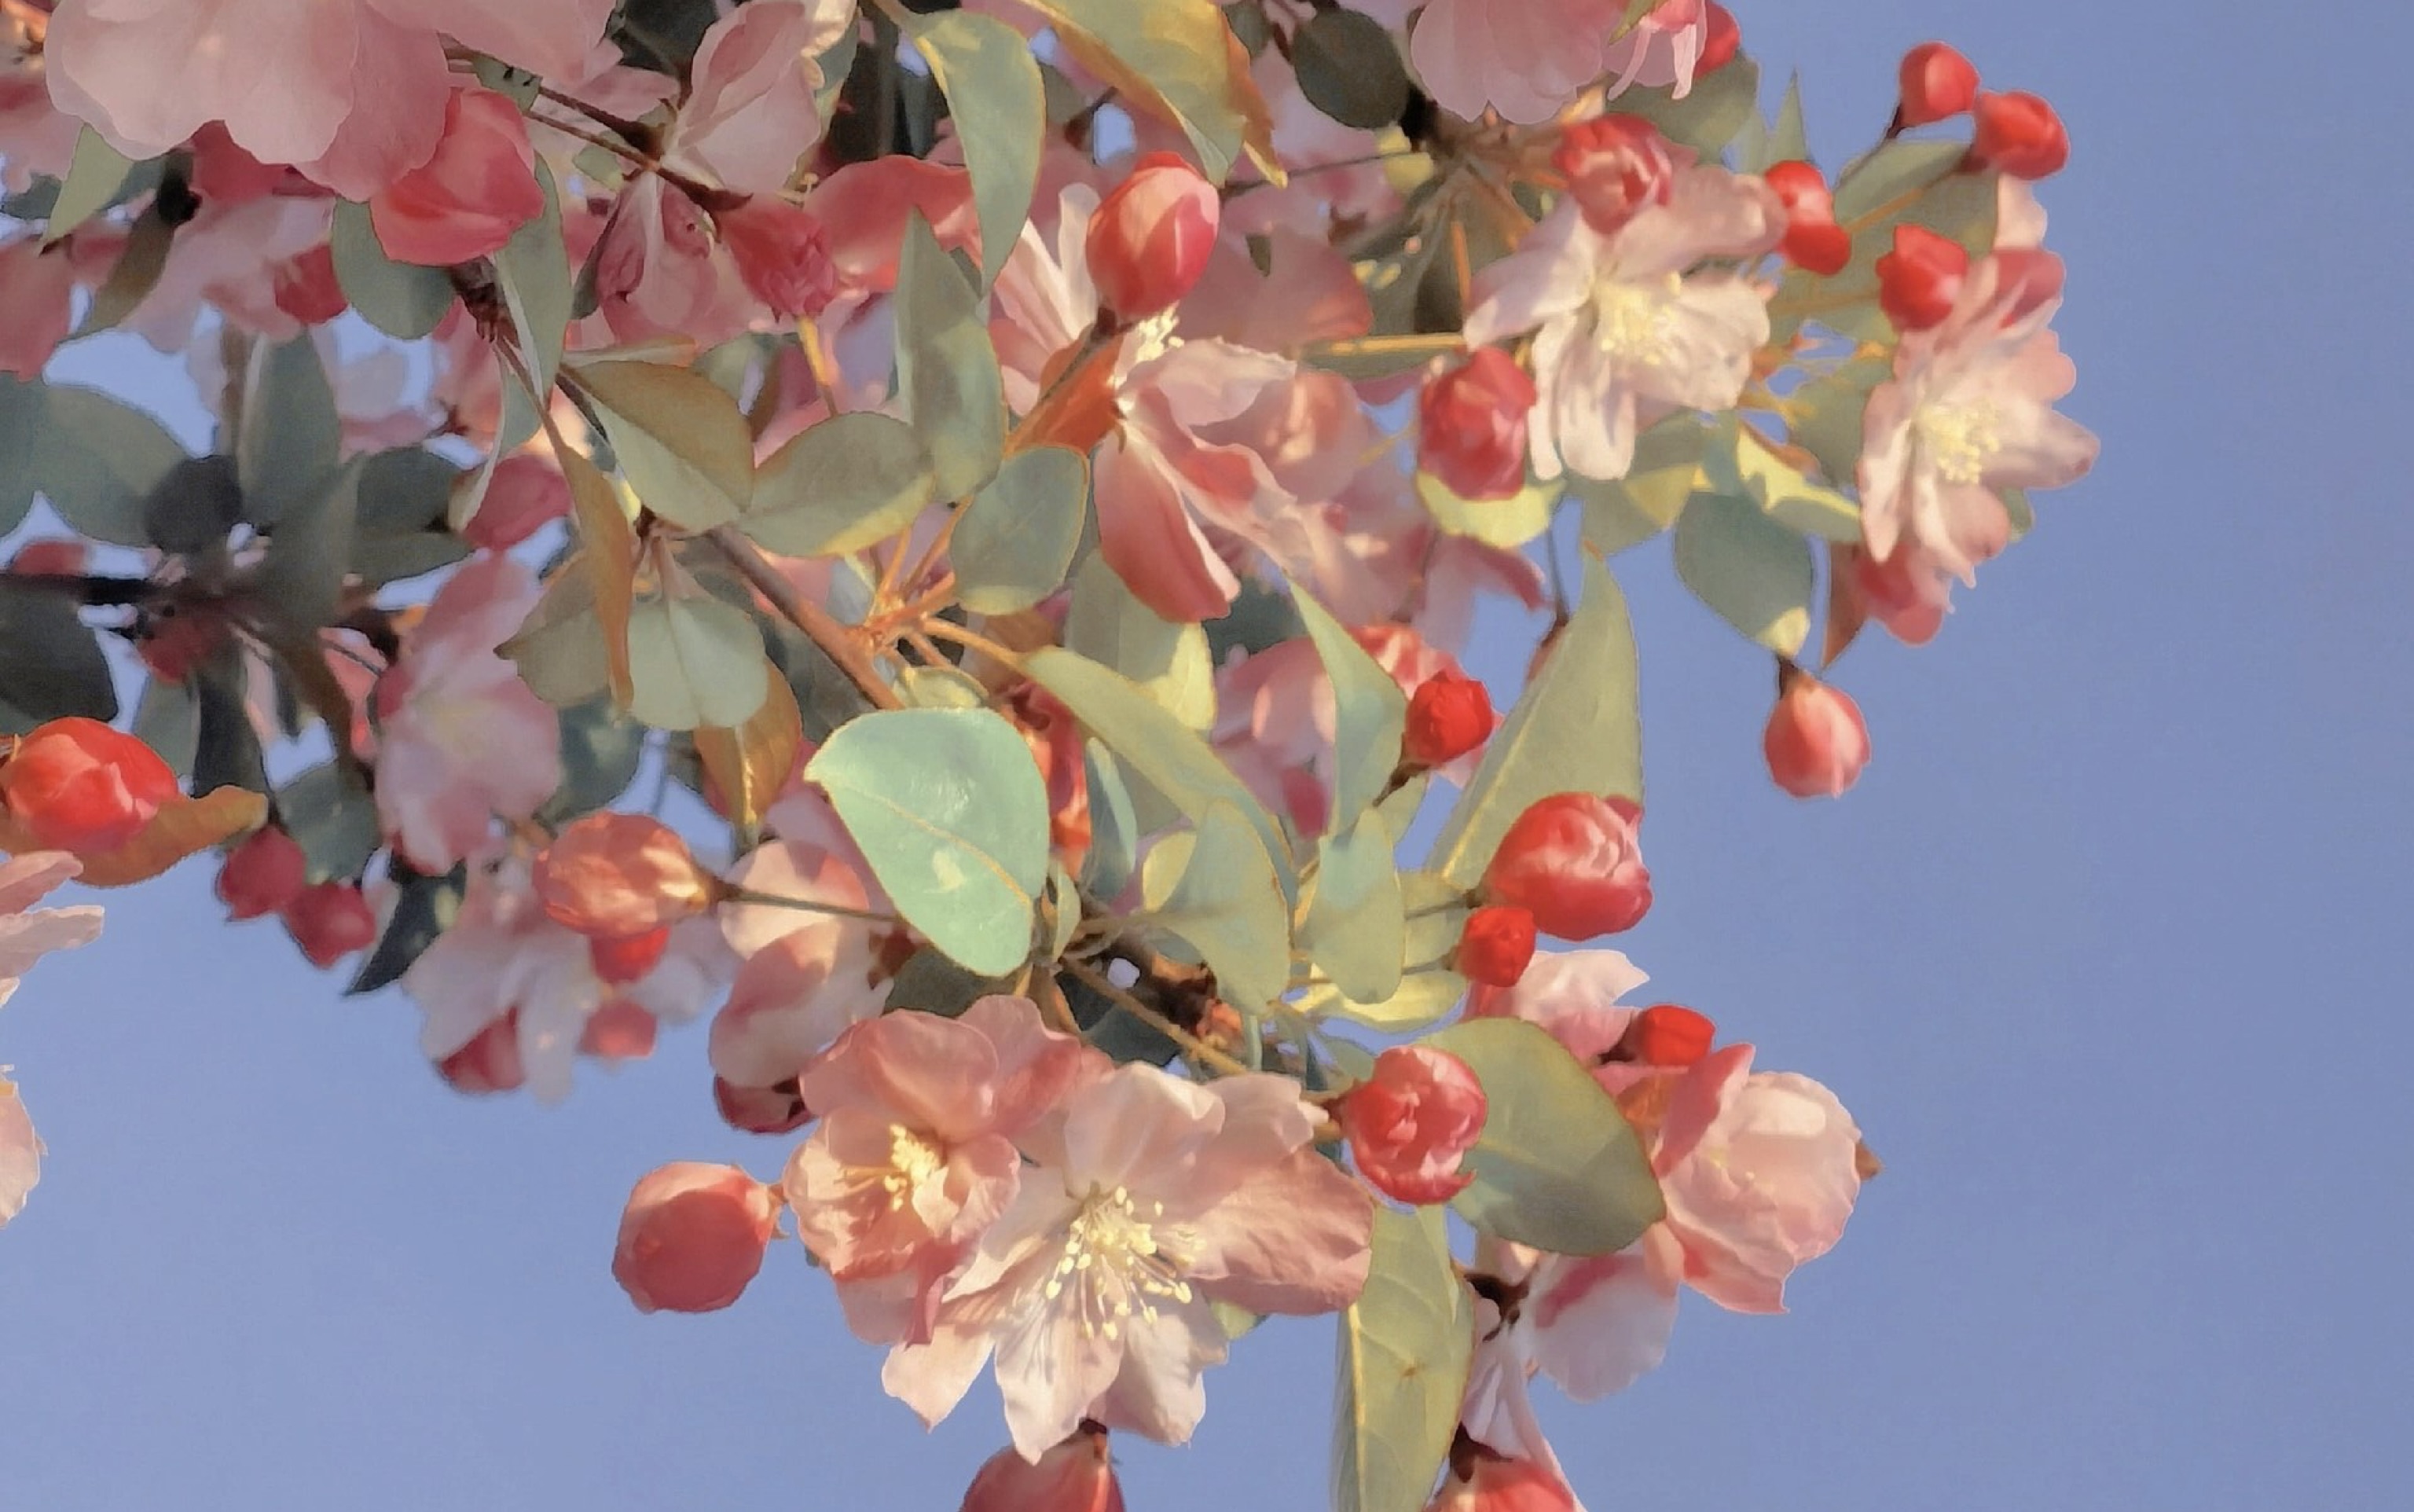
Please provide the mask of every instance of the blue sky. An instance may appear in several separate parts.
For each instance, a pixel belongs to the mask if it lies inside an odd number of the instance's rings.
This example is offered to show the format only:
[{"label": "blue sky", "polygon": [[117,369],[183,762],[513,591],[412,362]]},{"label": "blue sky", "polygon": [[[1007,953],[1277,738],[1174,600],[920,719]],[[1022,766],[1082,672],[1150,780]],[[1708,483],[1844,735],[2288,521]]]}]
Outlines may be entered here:
[{"label": "blue sky", "polygon": [[[1656,986],[1839,1090],[1887,1162],[1840,1250],[1799,1277],[1788,1318],[1737,1318],[1689,1300],[1667,1365],[1619,1399],[1545,1414],[1594,1509],[2367,1509],[2414,1505],[2400,1444],[2414,1321],[2400,1273],[2414,1239],[2400,1070],[2413,1042],[2398,966],[2407,906],[2414,542],[2398,445],[2414,206],[2404,157],[2414,21],[2403,7],[2043,0],[2020,7],[1766,0],[1737,8],[1772,79],[1801,68],[1815,147],[1836,162],[1885,120],[1900,50],[1944,34],[1997,85],[2046,93],[2069,121],[2078,157],[2045,193],[2073,277],[2060,329],[2083,375],[2070,409],[2106,439],[2094,476],[2041,502],[2037,533],[1987,572],[1932,648],[1868,641],[1839,672],[1870,714],[1877,758],[1848,801],[1798,805],[1769,789],[1757,763],[1767,664],[1677,589],[1661,546],[1619,559],[1643,640],[1656,910],[1625,942]],[[935,1435],[876,1391],[877,1355],[847,1340],[823,1282],[783,1251],[739,1309],[702,1320],[634,1316],[605,1270],[618,1207],[634,1175],[665,1158],[740,1158],[768,1175],[782,1147],[728,1133],[708,1107],[698,1030],[618,1077],[590,1073],[566,1108],[454,1098],[415,1055],[415,1013],[397,996],[342,1002],[270,926],[222,928],[200,866],[118,898],[101,945],[45,963],[7,1010],[5,1045],[53,1151],[45,1184],[0,1245],[0,1465],[8,1505],[43,1512],[340,1505],[352,1512],[734,1505],[946,1508],[1004,1434],[986,1387]],[[1211,1381],[1209,1418],[1187,1453],[1130,1445],[1124,1475],[1133,1508],[1322,1505],[1330,1325],[1269,1325]]]}]

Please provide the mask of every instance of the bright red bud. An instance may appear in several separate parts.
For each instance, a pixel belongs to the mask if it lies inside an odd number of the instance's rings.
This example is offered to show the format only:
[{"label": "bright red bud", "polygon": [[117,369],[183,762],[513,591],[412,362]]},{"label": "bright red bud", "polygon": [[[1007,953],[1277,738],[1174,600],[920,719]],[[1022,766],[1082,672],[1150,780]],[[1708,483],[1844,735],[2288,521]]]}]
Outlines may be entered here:
[{"label": "bright red bud", "polygon": [[323,968],[333,966],[341,959],[374,943],[379,930],[374,912],[356,884],[330,881],[305,887],[287,903],[281,913],[289,933],[312,965]]},{"label": "bright red bud", "polygon": [[1630,801],[1582,793],[1561,793],[1537,801],[1515,820],[1503,836],[1483,880],[1486,901],[1527,908],[1541,932],[1567,940],[1583,940],[1632,928],[1647,913],[1651,901],[1649,876],[1639,852],[1639,809]]},{"label": "bright red bud", "polygon": [[1870,745],[1863,716],[1851,696],[1789,663],[1781,663],[1780,692],[1764,731],[1764,751],[1771,777],[1781,789],[1798,798],[1839,797],[1855,784],[1870,756]]},{"label": "bright red bud", "polygon": [[1950,317],[1970,262],[1969,252],[1954,240],[1915,224],[1898,225],[1891,251],[1877,258],[1874,267],[1880,280],[1879,304],[1899,331],[1906,333],[1932,328]]},{"label": "bright red bud", "polygon": [[1666,139],[1651,124],[1636,116],[1613,113],[1567,126],[1551,159],[1588,226],[1603,235],[1613,234],[1641,210],[1669,202],[1676,169]]},{"label": "bright red bud", "polygon": [[1740,49],[1740,26],[1732,13],[1716,0],[1710,0],[1706,7],[1707,22],[1701,52],[1693,71],[1697,80],[1720,70],[1733,60]]},{"label": "bright red bud", "polygon": [[256,831],[229,854],[215,885],[217,896],[228,905],[230,918],[240,921],[283,911],[307,884],[306,858],[300,845],[286,831],[271,826]]},{"label": "bright red bud", "polygon": [[1788,261],[1809,272],[1829,277],[1841,271],[1851,259],[1852,238],[1834,219],[1832,194],[1816,167],[1803,160],[1775,164],[1763,175],[1787,207],[1789,223],[1780,250]]},{"label": "bright red bud", "polygon": [[143,741],[90,718],[69,717],[45,723],[22,738],[0,764],[0,802],[38,847],[91,855],[112,851],[135,838],[160,809],[182,795],[177,777],[165,761]]},{"label": "bright red bud", "polygon": [[1196,285],[1205,269],[1220,226],[1220,201],[1214,187],[1177,155],[1161,151],[1140,157],[1130,175],[1103,201],[1088,225],[1085,257],[1102,306],[1125,322],[1140,320],[1171,307]]},{"label": "bright red bud", "polygon": [[544,199],[534,174],[534,156],[521,112],[506,96],[471,85],[454,90],[447,103],[444,129],[433,157],[369,200],[371,226],[387,255],[396,262],[439,267],[464,262],[499,251],[517,229],[544,212]]},{"label": "bright red bud", "polygon": [[684,840],[667,827],[646,816],[604,812],[589,815],[568,825],[534,861],[530,883],[549,918],[591,937],[614,940],[646,934],[708,910],[721,897],[724,886],[693,856]]},{"label": "bright red bud", "polygon": [[758,1272],[782,1205],[775,1191],[735,1166],[674,1161],[648,1174],[637,1183],[624,1210],[612,1266],[614,1276],[641,1311],[708,1312],[733,1304]]},{"label": "bright red bud", "polygon": [[1444,668],[1419,685],[1408,703],[1402,754],[1410,764],[1423,770],[1442,766],[1483,745],[1495,728],[1494,711],[1483,682],[1453,669]]},{"label": "bright red bud", "polygon": [[1526,908],[1493,904],[1473,909],[1465,922],[1453,959],[1454,969],[1471,981],[1502,989],[1515,985],[1522,978],[1535,952],[1537,931],[1533,917]]},{"label": "bright red bud", "polygon": [[1676,1004],[1661,1004],[1645,1009],[1632,1020],[1619,1043],[1620,1058],[1658,1067],[1679,1068],[1692,1065],[1709,1054],[1716,1038],[1716,1026],[1709,1018],[1691,1009]]},{"label": "bright red bud", "polygon": [[1458,1169],[1482,1132],[1488,1107],[1483,1090],[1472,1069],[1458,1057],[1430,1046],[1411,1045],[1388,1049],[1376,1057],[1372,1075],[1338,1099],[1331,1109],[1349,1145],[1360,1173],[1374,1187],[1398,1201],[1419,1205],[1444,1202],[1472,1183],[1472,1175]]},{"label": "bright red bud", "polygon": [[1900,103],[1896,129],[1907,129],[1945,120],[1971,110],[1976,96],[1979,73],[1966,56],[1945,43],[1930,40],[1908,51],[1900,67]]},{"label": "bright red bud", "polygon": [[775,312],[786,318],[811,318],[823,312],[839,290],[839,271],[829,253],[827,233],[817,217],[779,199],[758,196],[733,209],[717,212],[713,219],[746,287]]},{"label": "bright red bud", "polygon": [[1468,362],[1428,383],[1419,398],[1419,466],[1458,497],[1471,502],[1514,498],[1525,486],[1528,415],[1539,395],[1531,377],[1503,350],[1487,346],[1477,350]]},{"label": "bright red bud", "polygon": [[2070,147],[2065,127],[2050,105],[2038,96],[2023,92],[1981,92],[1973,106],[1975,128],[1971,156],[1982,166],[1994,169],[2015,179],[2034,180],[2050,176],[2067,164]]}]

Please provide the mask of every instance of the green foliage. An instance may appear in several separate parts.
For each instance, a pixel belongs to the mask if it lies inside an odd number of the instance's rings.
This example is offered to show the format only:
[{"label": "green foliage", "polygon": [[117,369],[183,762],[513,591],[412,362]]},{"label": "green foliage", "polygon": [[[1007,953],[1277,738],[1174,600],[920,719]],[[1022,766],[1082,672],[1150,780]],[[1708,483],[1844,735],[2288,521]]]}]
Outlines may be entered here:
[{"label": "green foliage", "polygon": [[1236,1007],[1258,1010],[1281,996],[1289,986],[1290,930],[1283,889],[1271,856],[1244,814],[1229,802],[1215,802],[1200,817],[1195,830],[1165,837],[1151,849],[1140,870],[1147,921],[1186,942],[1215,973],[1220,995]]},{"label": "green foliage", "polygon": [[977,293],[917,213],[911,215],[900,264],[895,300],[898,382],[916,428],[931,453],[939,498],[968,498],[998,471],[1006,438],[1006,412],[1002,379]]},{"label": "green foliage", "polygon": [[1351,997],[1335,986],[1313,986],[1297,1000],[1300,1010],[1312,1017],[1337,1016],[1384,1033],[1409,1033],[1436,1023],[1454,1010],[1468,985],[1465,978],[1438,965],[1453,949],[1468,912],[1456,886],[1428,871],[1396,875],[1406,919],[1400,956],[1406,966],[1394,991],[1363,998]]},{"label": "green foliage", "polygon": [[830,555],[857,549],[902,531],[938,495],[933,461],[920,431],[900,420],[872,411],[829,416],[795,436],[764,464],[740,529],[771,550],[797,556]]},{"label": "green foliage", "polygon": [[286,784],[276,794],[276,818],[304,850],[311,880],[355,879],[382,842],[375,801],[360,781],[355,768],[333,761],[313,765]]},{"label": "green foliage", "polygon": [[335,206],[331,247],[337,283],[355,312],[383,334],[401,340],[415,340],[432,334],[457,300],[455,292],[446,269],[397,262],[388,257],[375,234],[365,204],[339,200]]},{"label": "green foliage", "polygon": [[1650,120],[1670,141],[1693,148],[1706,158],[1716,158],[1748,124],[1758,124],[1759,66],[1748,56],[1738,55],[1723,67],[1695,80],[1692,88],[1681,100],[1675,97],[1672,85],[1632,88],[1619,97],[1617,110]]},{"label": "green foliage", "polygon": [[20,385],[6,408],[23,407],[10,426],[31,427],[32,443],[22,480],[48,500],[65,522],[82,534],[112,546],[148,546],[144,504],[155,487],[187,455],[171,434],[152,416],[97,391],[76,387]]},{"label": "green foliage", "polygon": [[395,982],[455,919],[467,888],[466,865],[441,876],[424,876],[397,861],[389,867],[396,900],[382,935],[346,989],[346,996],[363,996]]},{"label": "green foliage", "polygon": [[581,365],[575,379],[594,402],[618,468],[640,501],[656,515],[682,528],[699,531],[736,520],[749,505],[754,487],[753,442],[744,417],[729,396],[702,374],[666,365],[635,361],[613,361]]},{"label": "green foliage", "polygon": [[1582,502],[1582,535],[1587,547],[1605,557],[1649,540],[1673,526],[1700,477],[1707,433],[1695,416],[1681,412],[1659,422],[1637,438],[1632,464],[1624,479],[1607,482],[1579,478],[1572,481]]},{"label": "green foliage", "polygon": [[1314,877],[1303,886],[1304,917],[1298,935],[1298,946],[1344,996],[1362,1002],[1384,1002],[1399,991],[1408,947],[1408,929],[1400,877],[1393,856],[1394,839],[1381,814],[1364,812],[1351,828],[1319,840]]},{"label": "green foliage", "polygon": [[1093,556],[1075,576],[1063,645],[1128,679],[1190,730],[1204,732],[1213,725],[1216,711],[1214,669],[1207,636],[1200,625],[1167,621],[1132,595],[1104,559]]},{"label": "green foliage", "polygon": [[1018,729],[988,711],[909,710],[869,713],[840,727],[808,765],[808,776],[823,786],[882,885],[906,920],[965,969],[992,978],[1013,971],[1030,956],[1037,894],[1049,873],[1050,813],[1045,785]]},{"label": "green foliage", "polygon": [[1029,44],[1018,31],[994,18],[972,12],[953,11],[910,21],[907,32],[946,97],[971,180],[981,235],[983,287],[993,281],[1013,248],[1029,212],[1037,179],[1046,122],[1045,90]]},{"label": "green foliage", "polygon": [[1421,1512],[1449,1452],[1458,1422],[1474,1341],[1473,1304],[1453,1265],[1446,1225],[1439,1208],[1428,1207],[1407,1213],[1380,1206],[1375,1214],[1371,1269],[1363,1293],[1340,1318],[1332,1491],[1333,1512]]},{"label": "green foliage", "polygon": [[2000,174],[1960,172],[1967,151],[1963,142],[1900,139],[1886,142],[1846,168],[1834,186],[1834,211],[1839,223],[1855,224],[1851,260],[1838,275],[1823,277],[1794,269],[1786,274],[1772,309],[1774,339],[1785,340],[1801,322],[1785,316],[1786,308],[1817,302],[1819,324],[1861,340],[1890,340],[1893,330],[1877,306],[1876,259],[1891,251],[1896,227],[1914,223],[1956,240],[1975,256],[1989,251],[1995,236]]},{"label": "green foliage", "polygon": [[114,148],[87,124],[81,128],[68,170],[47,214],[43,235],[44,245],[55,244],[108,207],[119,202],[137,165]]},{"label": "green foliage", "polygon": [[443,528],[450,496],[461,472],[453,463],[421,447],[406,447],[379,452],[361,460],[354,506],[351,570],[371,589],[419,576],[462,559],[469,551],[466,543]]},{"label": "green foliage", "polygon": [[[630,616],[630,651],[633,690],[630,711],[641,722],[661,729],[688,730],[706,726],[734,728],[743,725],[767,697],[769,672],[758,629],[745,610],[701,593],[664,593],[636,602]],[[589,689],[573,702],[592,695]]]},{"label": "green foliage", "polygon": [[1087,458],[1065,447],[1042,446],[1006,457],[996,475],[975,495],[957,524],[948,553],[957,574],[959,597],[967,608],[982,614],[1008,614],[1033,606],[1061,586],[1078,550],[1088,514],[1089,480]]},{"label": "green foliage", "polygon": [[1053,22],[1086,65],[1140,107],[1162,115],[1184,130],[1210,179],[1221,182],[1245,152],[1263,158],[1268,143],[1263,104],[1230,58],[1237,52],[1222,15],[1211,0],[1028,0],[1029,6]]},{"label": "green foliage", "polygon": [[1770,518],[1752,500],[1725,494],[1701,493],[1692,496],[1676,528],[1675,557],[1679,576],[1695,595],[1746,636],[1780,654],[1793,655],[1808,637],[1813,605],[1815,566],[1810,546],[1800,534]]},{"label": "green foliage", "polygon": [[1595,1083],[1587,1068],[1540,1026],[1519,1019],[1489,1018],[1465,1021],[1436,1032],[1423,1041],[1464,1060],[1484,1087],[1488,1111],[1483,1132],[1468,1161],[1474,1182],[1452,1203],[1458,1214],[1482,1232],[1556,1253],[1581,1256],[1606,1254],[1628,1247],[1665,1213],[1660,1189],[1633,1130],[1613,1099]]},{"label": "green foliage", "polygon": [[107,663],[93,631],[81,622],[75,600],[69,595],[0,578],[0,733],[21,733],[49,719],[75,715],[107,721],[114,718],[119,707]]},{"label": "green foliage", "polygon": [[1409,101],[1410,84],[1398,50],[1385,25],[1358,11],[1326,7],[1311,13],[1292,37],[1289,52],[1304,97],[1321,112],[1347,126],[1368,130],[1382,130],[1400,120]]},{"label": "green foliage", "polygon": [[321,497],[341,457],[341,425],[333,391],[314,344],[305,335],[256,352],[243,405],[242,427],[234,455],[244,495],[244,518],[256,526],[274,529],[292,511],[300,511]]},{"label": "green foliage", "polygon": [[1335,698],[1335,801],[1327,831],[1337,833],[1353,825],[1385,789],[1401,758],[1408,699],[1395,681],[1327,610],[1303,591],[1294,591],[1293,598],[1326,670]]}]

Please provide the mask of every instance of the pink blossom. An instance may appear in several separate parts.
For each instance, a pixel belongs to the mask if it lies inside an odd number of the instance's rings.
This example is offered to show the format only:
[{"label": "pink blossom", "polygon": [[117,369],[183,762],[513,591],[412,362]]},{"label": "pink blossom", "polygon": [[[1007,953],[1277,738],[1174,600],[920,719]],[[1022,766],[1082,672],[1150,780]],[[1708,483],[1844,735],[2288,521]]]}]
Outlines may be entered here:
[{"label": "pink blossom", "polygon": [[1467,321],[1466,339],[1479,346],[1539,327],[1531,360],[1539,398],[1529,418],[1529,443],[1535,473],[1554,479],[1566,471],[1606,481],[1625,476],[1640,429],[1664,415],[1682,409],[1720,410],[1736,403],[1769,329],[1764,291],[1737,272],[1724,269],[1689,272],[1706,259],[1752,257],[1775,247],[1786,225],[1782,204],[1766,184],[1709,164],[1678,167],[1666,203],[1647,205],[1607,238],[1591,229],[1574,199],[1563,200],[1510,257],[1487,270],[1478,283],[1483,298]]},{"label": "pink blossom", "polygon": [[[6,41],[0,41],[0,188],[14,195],[30,187],[37,174],[62,179],[69,169],[82,123],[53,107],[44,70],[32,59],[18,60]],[[7,36],[6,22],[0,22],[0,37]]]},{"label": "pink blossom", "polygon": [[22,1209],[32,1189],[38,1184],[40,1157],[45,1148],[33,1126],[15,1084],[0,1076],[0,1228],[15,1218]]},{"label": "pink blossom", "polygon": [[1623,19],[1626,0],[1429,0],[1411,33],[1410,57],[1427,91],[1449,112],[1470,120],[1480,116],[1487,105],[1512,123],[1529,126],[1547,120],[1608,69],[1612,38]]},{"label": "pink blossom", "polygon": [[1664,0],[1639,19],[1632,31],[1610,45],[1603,57],[1604,71],[1616,76],[1607,96],[1614,98],[1631,86],[1669,87],[1673,98],[1686,98],[1697,78],[1722,66],[1733,56],[1737,39],[1734,19],[1712,0]]},{"label": "pink blossom", "polygon": [[421,869],[440,872],[488,848],[494,819],[526,819],[550,797],[561,781],[558,718],[495,648],[516,632],[537,599],[538,586],[529,571],[506,556],[489,555],[468,562],[447,580],[376,690],[381,744],[376,797],[382,825],[400,849]]},{"label": "pink blossom", "polygon": [[672,1310],[689,1312],[716,1310],[733,1305],[759,1270],[768,1241],[776,1229],[781,1204],[775,1191],[735,1166],[675,1161],[648,1173],[634,1187],[624,1210],[613,1260],[613,1274],[640,1311]]},{"label": "pink blossom", "polygon": [[1303,637],[1285,641],[1227,665],[1216,675],[1216,721],[1210,735],[1218,754],[1269,810],[1287,816],[1302,834],[1322,833],[1333,803],[1336,708],[1331,681],[1312,642]]},{"label": "pink blossom", "polygon": [[492,90],[469,85],[450,92],[442,113],[443,131],[432,157],[375,194],[368,202],[372,227],[387,255],[398,262],[441,267],[499,252],[518,228],[544,213],[544,195],[534,175],[534,154],[521,112],[509,98]]},{"label": "pink blossom", "polygon": [[825,125],[815,107],[815,94],[824,82],[816,58],[857,23],[857,0],[756,0],[724,14],[706,33],[692,64],[692,84],[663,149],[667,164],[723,188],[746,194],[776,194],[786,187],[800,156],[818,142]]},{"label": "pink blossom", "polygon": [[76,279],[74,267],[65,247],[45,254],[39,236],[28,235],[0,244],[0,309],[7,312],[0,317],[0,372],[29,380],[38,377],[58,344],[66,338],[71,327],[71,300]]},{"label": "pink blossom", "polygon": [[[0,861],[0,1006],[7,1003],[23,975],[44,953],[91,943],[100,933],[103,910],[95,905],[34,910],[31,906],[82,870],[76,857],[58,851],[32,851]],[[39,1158],[43,1148],[15,1086],[0,1076],[0,1228],[17,1216],[39,1177]]]},{"label": "pink blossom", "polygon": [[1089,1416],[1168,1443],[1185,1442],[1205,1409],[1201,1372],[1225,1357],[1229,1340],[1210,1304],[1219,1299],[1259,1313],[1321,1313],[1348,1304],[1365,1283],[1372,1205],[1363,1190],[1311,1148],[1315,1121],[1290,1079],[1245,1074],[1198,1085],[1144,1064],[1129,1064],[1093,1083],[1070,1099],[1063,1117],[1024,1137],[1024,1152],[1036,1160],[1009,1211],[985,1234],[966,1270],[946,1288],[931,1341],[892,1351],[883,1384],[931,1423],[948,1414],[992,1355],[1015,1447],[1035,1460]]},{"label": "pink blossom", "polygon": [[[287,263],[328,242],[331,217],[330,201],[274,195],[230,206],[205,202],[193,219],[178,230],[171,254],[157,282],[124,323],[160,352],[179,352],[188,343],[206,306],[231,324],[272,341],[289,340],[303,330],[302,322],[277,303],[278,280]],[[87,236],[81,232],[73,240],[80,247]]]}]

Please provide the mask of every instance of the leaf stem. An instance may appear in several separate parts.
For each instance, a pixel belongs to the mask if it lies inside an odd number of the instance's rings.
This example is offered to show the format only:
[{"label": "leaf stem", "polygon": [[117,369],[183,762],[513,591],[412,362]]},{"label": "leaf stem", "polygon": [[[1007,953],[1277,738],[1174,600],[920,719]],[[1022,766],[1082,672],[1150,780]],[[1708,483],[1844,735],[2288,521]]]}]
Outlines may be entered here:
[{"label": "leaf stem", "polygon": [[1236,1058],[1208,1043],[1114,982],[1083,961],[1068,958],[1062,962],[1062,968],[1126,1012],[1165,1035],[1195,1060],[1205,1063],[1226,1075],[1249,1075],[1250,1069]]},{"label": "leaf stem", "polygon": [[791,583],[775,569],[755,545],[732,526],[723,525],[706,532],[706,536],[775,610],[810,638],[878,710],[903,709],[904,700],[878,671],[868,651],[850,636],[847,628],[821,606],[804,598]]}]

